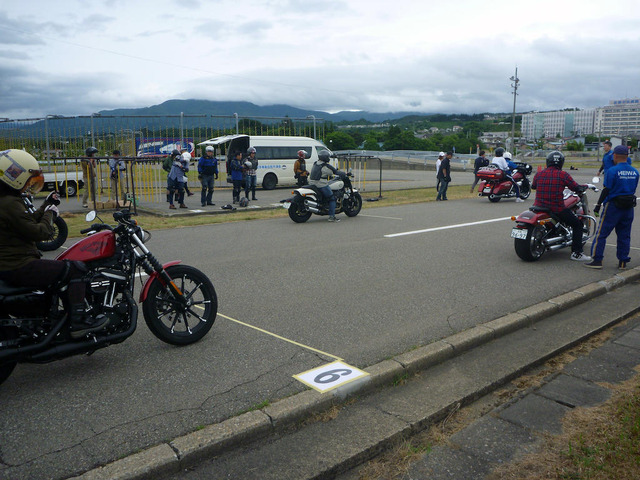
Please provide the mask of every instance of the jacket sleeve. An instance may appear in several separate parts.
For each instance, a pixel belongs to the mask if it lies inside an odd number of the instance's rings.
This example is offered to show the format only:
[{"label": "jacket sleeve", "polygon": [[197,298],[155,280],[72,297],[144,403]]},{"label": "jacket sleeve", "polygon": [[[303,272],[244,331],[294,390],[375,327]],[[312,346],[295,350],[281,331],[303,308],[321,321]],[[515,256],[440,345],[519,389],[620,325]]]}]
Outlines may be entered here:
[{"label": "jacket sleeve", "polygon": [[28,212],[22,202],[12,202],[8,208],[10,209],[8,213],[9,217],[13,219],[13,230],[23,239],[30,242],[40,241],[48,239],[53,233],[54,213],[50,211],[41,213],[39,211],[34,214]]}]

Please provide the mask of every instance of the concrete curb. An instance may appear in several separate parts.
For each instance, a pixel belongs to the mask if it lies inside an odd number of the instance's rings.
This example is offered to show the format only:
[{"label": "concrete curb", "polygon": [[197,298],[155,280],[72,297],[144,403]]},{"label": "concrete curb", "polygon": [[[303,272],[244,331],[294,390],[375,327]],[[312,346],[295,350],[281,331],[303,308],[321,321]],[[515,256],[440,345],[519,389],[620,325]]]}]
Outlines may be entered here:
[{"label": "concrete curb", "polygon": [[248,412],[183,436],[82,474],[73,480],[144,480],[157,478],[163,474],[175,473],[196,464],[207,457],[219,454],[247,440],[253,441],[279,431],[315,413],[322,412],[354,393],[365,394],[403,377],[436,365],[471,349],[524,327],[528,327],[547,316],[563,311],[620,287],[640,279],[640,266],[620,273],[608,279],[592,283],[545,301],[506,315],[435,342],[365,368],[370,375],[360,382],[353,382],[324,395],[310,389],[279,401],[260,410]]}]

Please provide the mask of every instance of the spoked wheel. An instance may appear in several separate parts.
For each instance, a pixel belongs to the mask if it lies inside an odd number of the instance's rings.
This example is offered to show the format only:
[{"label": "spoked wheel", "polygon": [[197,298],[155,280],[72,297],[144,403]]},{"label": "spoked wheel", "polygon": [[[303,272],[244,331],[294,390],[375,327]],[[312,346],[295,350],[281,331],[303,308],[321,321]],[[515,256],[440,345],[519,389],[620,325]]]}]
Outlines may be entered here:
[{"label": "spoked wheel", "polygon": [[355,193],[348,199],[342,200],[344,201],[343,210],[345,214],[349,217],[353,217],[357,216],[360,211],[362,207],[362,199],[360,193]]},{"label": "spoked wheel", "polygon": [[[0,384],[4,382],[11,374],[18,362],[7,362],[9,363],[0,364]],[[0,343],[12,340],[16,338],[15,331],[12,329],[2,327],[0,330]]]},{"label": "spoked wheel", "polygon": [[53,227],[54,229],[53,234],[47,240],[41,241],[36,243],[37,248],[42,251],[52,251],[57,249],[61,247],[67,239],[68,235],[68,227],[64,219],[58,216],[55,219]]},{"label": "spoked wheel", "polygon": [[539,225],[527,225],[527,235],[526,239],[514,239],[515,250],[518,256],[523,260],[531,262],[539,259],[545,253],[545,247],[543,243],[543,239],[546,232],[545,228]]},{"label": "spoked wheel", "polygon": [[303,223],[307,221],[311,217],[312,213],[311,211],[304,209],[304,208],[301,202],[292,202],[288,210],[289,217],[296,223]]},{"label": "spoked wheel", "polygon": [[206,335],[215,322],[218,306],[216,293],[213,285],[206,275],[194,267],[183,265],[176,265],[166,268],[167,272],[187,300],[187,305],[183,305],[161,282],[159,278],[154,279],[149,288],[148,294],[143,304],[143,312],[146,324],[154,335],[164,342],[175,345],[186,345],[196,342]]}]

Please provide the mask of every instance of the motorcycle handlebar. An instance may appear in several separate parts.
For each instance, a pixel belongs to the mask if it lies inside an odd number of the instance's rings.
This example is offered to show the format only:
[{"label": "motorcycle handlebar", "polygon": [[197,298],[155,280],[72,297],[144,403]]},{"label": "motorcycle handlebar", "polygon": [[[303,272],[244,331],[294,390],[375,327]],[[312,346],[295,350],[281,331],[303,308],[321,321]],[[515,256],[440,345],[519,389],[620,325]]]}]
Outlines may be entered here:
[{"label": "motorcycle handlebar", "polygon": [[83,229],[79,232],[82,234],[86,234],[90,232],[95,231],[97,232],[103,230],[112,230],[112,229],[109,225],[101,224],[95,223],[97,224],[92,224],[89,228]]}]

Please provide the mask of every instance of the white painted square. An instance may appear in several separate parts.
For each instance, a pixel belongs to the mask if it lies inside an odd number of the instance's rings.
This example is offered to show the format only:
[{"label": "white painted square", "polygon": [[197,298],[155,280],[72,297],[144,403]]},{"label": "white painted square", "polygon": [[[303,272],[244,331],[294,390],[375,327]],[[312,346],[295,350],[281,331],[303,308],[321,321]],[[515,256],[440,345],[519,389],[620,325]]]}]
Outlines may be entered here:
[{"label": "white painted square", "polygon": [[340,361],[336,361],[293,376],[293,377],[312,388],[322,393],[324,393],[339,387],[362,377],[370,374],[357,368]]}]

